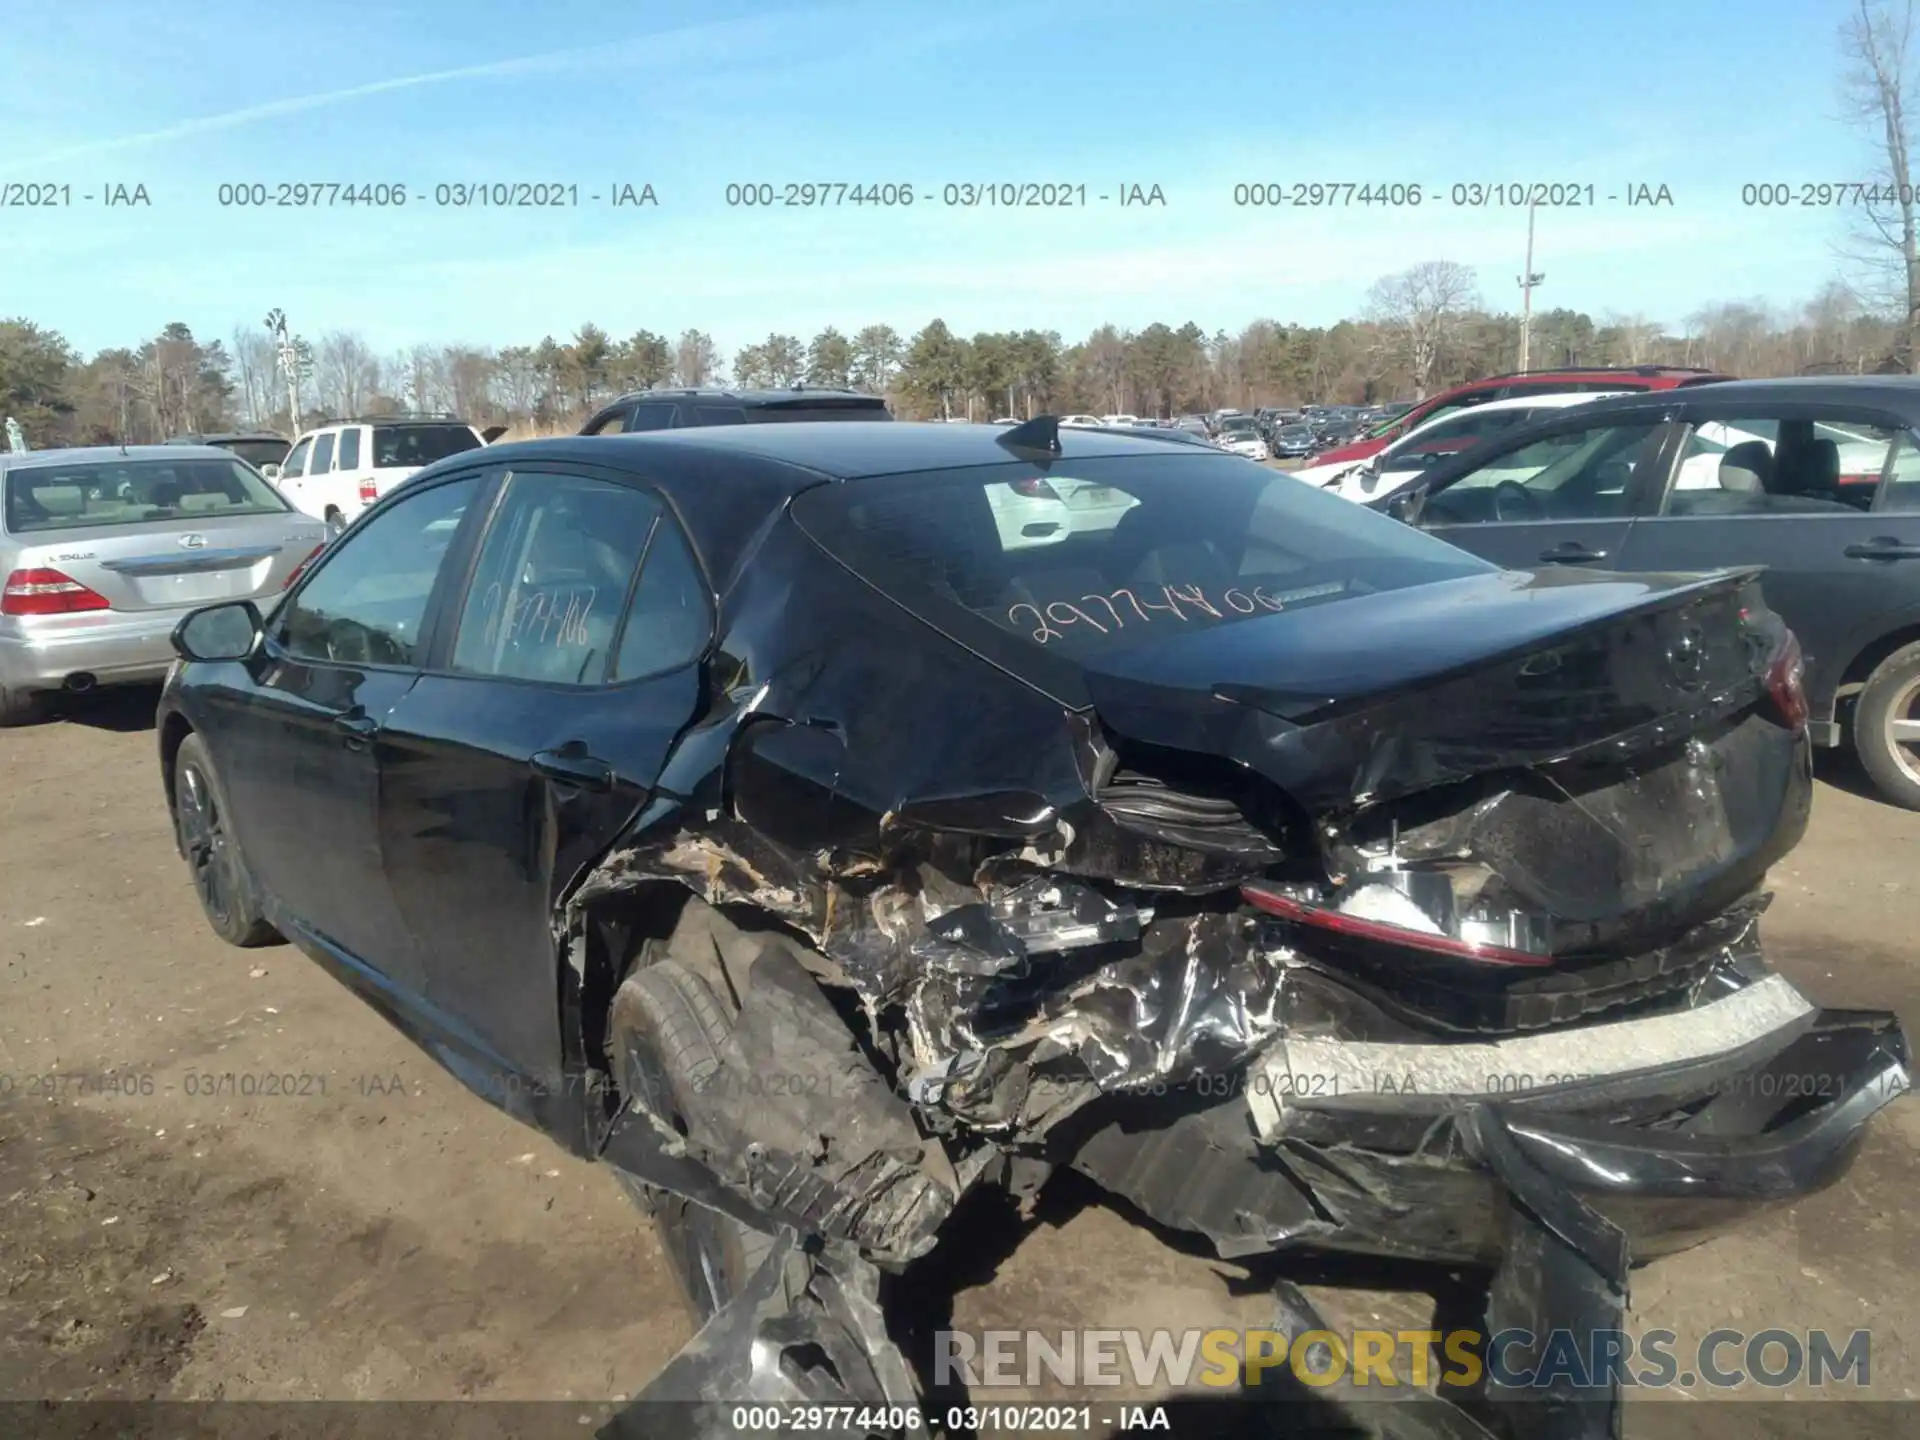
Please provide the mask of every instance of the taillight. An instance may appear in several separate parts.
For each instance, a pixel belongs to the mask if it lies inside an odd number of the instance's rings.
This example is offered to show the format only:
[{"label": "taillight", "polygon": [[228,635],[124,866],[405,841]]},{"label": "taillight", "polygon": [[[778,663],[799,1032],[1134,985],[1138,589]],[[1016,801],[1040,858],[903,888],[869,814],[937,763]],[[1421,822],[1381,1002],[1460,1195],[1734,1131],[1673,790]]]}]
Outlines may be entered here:
[{"label": "taillight", "polygon": [[1804,731],[1810,716],[1810,707],[1804,687],[1804,658],[1797,638],[1789,633],[1774,653],[1766,674],[1767,688],[1784,723],[1795,732]]},{"label": "taillight", "polygon": [[1050,500],[1057,500],[1061,498],[1046,479],[1036,477],[1012,481],[1012,489],[1020,495],[1031,498]]},{"label": "taillight", "polygon": [[283,585],[283,590],[290,589],[300,578],[311,564],[322,552],[326,547],[324,542],[316,547],[294,568]]},{"label": "taillight", "polygon": [[358,486],[358,492],[359,498],[363,505],[369,505],[375,502],[379,497],[376,485],[372,477],[360,479]]},{"label": "taillight", "polygon": [[1282,919],[1351,938],[1366,940],[1490,965],[1541,967],[1554,965],[1554,957],[1550,955],[1472,942],[1445,935],[1415,930],[1378,920],[1362,918],[1314,905],[1255,886],[1243,886],[1241,896],[1254,907]]},{"label": "taillight", "polygon": [[46,568],[14,570],[8,577],[0,601],[0,613],[25,616],[53,615],[111,609],[111,601],[58,570]]}]

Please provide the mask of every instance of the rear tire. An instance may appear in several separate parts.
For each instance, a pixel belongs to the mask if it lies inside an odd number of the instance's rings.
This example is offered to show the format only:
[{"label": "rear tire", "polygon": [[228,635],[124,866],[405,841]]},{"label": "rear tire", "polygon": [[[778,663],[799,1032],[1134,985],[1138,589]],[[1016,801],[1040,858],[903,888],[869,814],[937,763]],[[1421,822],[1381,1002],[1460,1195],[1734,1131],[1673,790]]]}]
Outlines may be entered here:
[{"label": "rear tire", "polygon": [[228,809],[225,794],[201,736],[190,734],[183,739],[174,759],[174,816],[176,831],[207,921],[217,935],[231,945],[248,949],[280,942],[282,937],[260,914],[256,889],[238,843],[227,828]]},{"label": "rear tire", "polygon": [[1852,730],[1854,746],[1863,766],[1884,798],[1907,809],[1920,810],[1920,643],[1914,643],[1892,653],[1874,670],[1855,702]]},{"label": "rear tire", "polygon": [[[623,1097],[638,1097],[685,1134],[686,1097],[698,1093],[721,1067],[720,1050],[733,1024],[711,987],[701,978],[670,960],[647,964],[643,954],[642,965],[616,992],[609,1023],[617,1081]],[[654,1219],[662,1246],[695,1324],[703,1324],[738,1294],[768,1254],[774,1239],[700,1203],[651,1186],[619,1171],[615,1173],[631,1198]]]},{"label": "rear tire", "polygon": [[0,686],[0,728],[16,727],[36,723],[45,717],[45,710],[39,694],[35,692],[7,689]]}]

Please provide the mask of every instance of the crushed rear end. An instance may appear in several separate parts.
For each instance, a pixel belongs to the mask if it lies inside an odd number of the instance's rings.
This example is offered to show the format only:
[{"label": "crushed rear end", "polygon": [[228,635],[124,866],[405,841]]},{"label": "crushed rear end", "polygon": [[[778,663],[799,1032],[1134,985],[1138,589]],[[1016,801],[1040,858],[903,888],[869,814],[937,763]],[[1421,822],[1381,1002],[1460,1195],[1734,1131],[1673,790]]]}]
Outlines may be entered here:
[{"label": "crushed rear end", "polygon": [[[1481,1268],[1491,1275],[1485,1333],[1619,1328],[1631,1263],[1689,1243],[1754,1208],[1811,1193],[1843,1173],[1871,1115],[1905,1089],[1910,1052],[1891,1013],[1822,1010],[1767,966],[1760,940],[1766,872],[1805,832],[1813,789],[1798,649],[1747,572],[1704,578],[1475,573],[1342,601],[1334,625],[1304,591],[1253,619],[1129,648],[1083,667],[1089,705],[1065,716],[1074,785],[896,793],[867,849],[802,855],[755,814],[758,781],[736,768],[729,808],[705,826],[634,839],[590,877],[582,897],[675,878],[716,908],[745,902],[805,939],[763,973],[808,971],[856,1017],[834,1073],[871,1070],[874,1084],[790,1143],[745,1124],[703,1152],[718,1179],[685,1192],[743,1219],[816,1237],[821,1267],[845,1267],[845,1248],[894,1270],[926,1253],[961,1193],[982,1183],[1030,1192],[1055,1167],[1074,1168],[1167,1226],[1204,1236],[1224,1258],[1297,1247]],[[793,985],[741,983],[740,1064],[789,1070],[826,1011],[801,1024]],[[708,1327],[733,1339],[651,1394],[810,1398],[767,1365],[742,1364],[743,1310]],[[1615,1435],[1615,1391],[1478,1395],[1487,1423],[1554,1401],[1559,1435]],[[694,1184],[656,1117],[627,1113],[613,1126],[605,1158],[671,1187]],[[756,1291],[768,1325],[788,1325],[803,1284]],[[873,1323],[858,1306],[833,1323],[843,1348]]]}]

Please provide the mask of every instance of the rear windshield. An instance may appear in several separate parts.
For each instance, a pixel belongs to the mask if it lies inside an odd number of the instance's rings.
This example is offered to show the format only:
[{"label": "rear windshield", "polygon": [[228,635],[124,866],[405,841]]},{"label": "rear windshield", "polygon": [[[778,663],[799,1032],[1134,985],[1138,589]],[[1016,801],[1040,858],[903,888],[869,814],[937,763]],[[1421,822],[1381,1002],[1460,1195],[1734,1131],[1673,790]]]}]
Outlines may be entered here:
[{"label": "rear windshield", "polygon": [[131,524],[187,517],[285,513],[291,508],[259,475],[245,465],[229,459],[188,458],[180,460],[135,460],[44,465],[10,471],[6,477],[5,508],[6,529],[13,534]]},{"label": "rear windshield", "polygon": [[276,439],[245,439],[217,442],[220,448],[226,449],[256,468],[283,462],[290,448],[289,442]]},{"label": "rear windshield", "polygon": [[1328,606],[1351,597],[1488,572],[1496,567],[1406,525],[1238,457],[1181,450],[1177,453],[1059,463],[1046,472],[1022,463],[862,479],[810,489],[794,501],[794,516],[824,548],[922,618],[941,626],[959,607],[1039,649],[1069,661],[1300,606]]},{"label": "rear windshield", "polygon": [[373,463],[374,468],[421,467],[448,456],[483,447],[483,443],[469,426],[457,424],[432,425],[374,426],[373,431]]}]

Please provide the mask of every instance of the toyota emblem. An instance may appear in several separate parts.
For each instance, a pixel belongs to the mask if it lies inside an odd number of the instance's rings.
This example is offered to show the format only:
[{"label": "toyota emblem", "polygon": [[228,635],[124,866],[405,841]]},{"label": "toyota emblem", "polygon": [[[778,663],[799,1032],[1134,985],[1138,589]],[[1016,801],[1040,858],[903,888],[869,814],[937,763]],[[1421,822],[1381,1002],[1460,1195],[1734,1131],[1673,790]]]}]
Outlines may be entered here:
[{"label": "toyota emblem", "polygon": [[203,534],[195,533],[189,533],[178,537],[180,546],[187,549],[197,549],[204,548],[208,542]]}]

